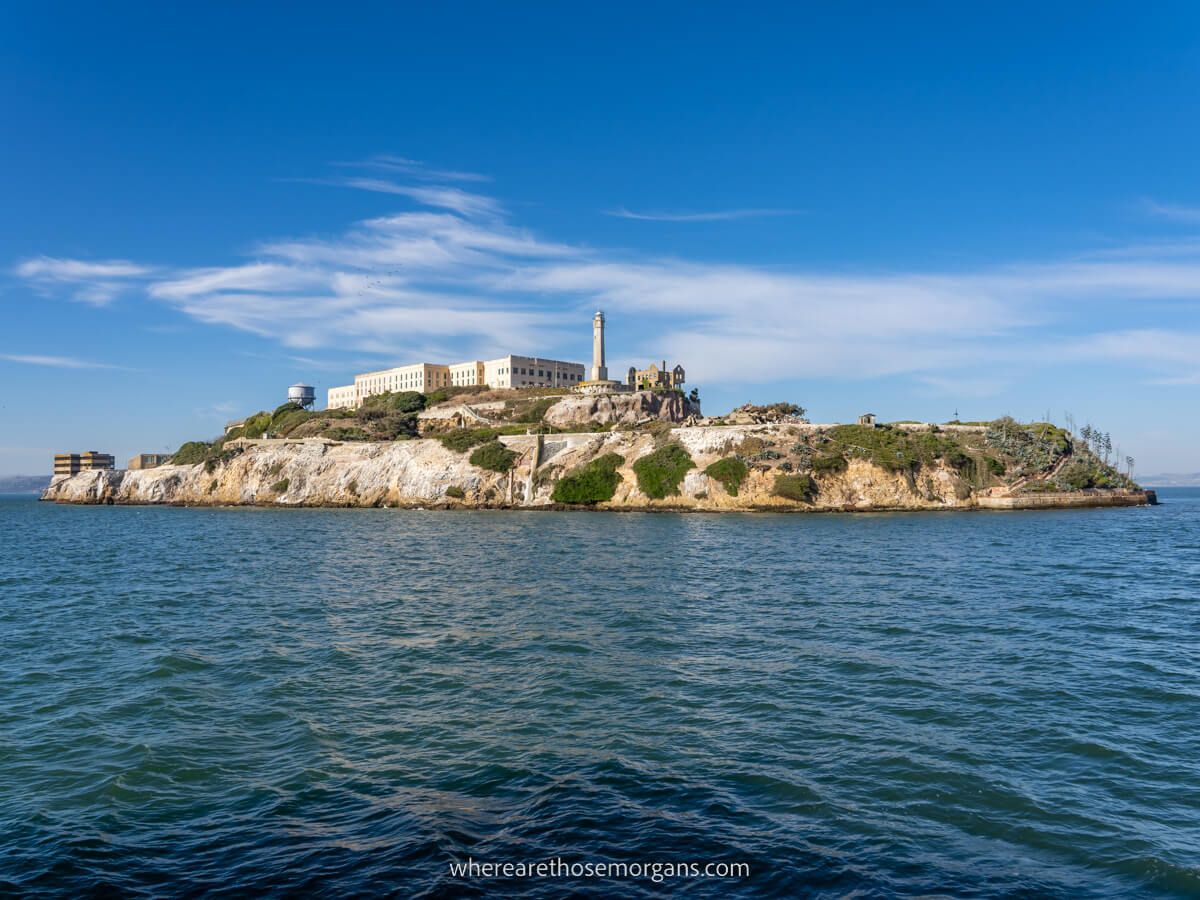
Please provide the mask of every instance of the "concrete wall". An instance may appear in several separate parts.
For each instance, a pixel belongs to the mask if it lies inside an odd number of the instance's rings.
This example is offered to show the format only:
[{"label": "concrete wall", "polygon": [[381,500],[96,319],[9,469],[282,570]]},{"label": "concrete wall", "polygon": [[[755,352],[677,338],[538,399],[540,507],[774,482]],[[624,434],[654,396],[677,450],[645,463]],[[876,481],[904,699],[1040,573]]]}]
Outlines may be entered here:
[{"label": "concrete wall", "polygon": [[1044,492],[1020,494],[1009,496],[981,496],[977,498],[978,506],[984,509],[1002,509],[1006,510],[1074,507],[1115,507],[1153,505],[1158,502],[1153,491],[1098,491],[1077,493],[1057,492]]}]

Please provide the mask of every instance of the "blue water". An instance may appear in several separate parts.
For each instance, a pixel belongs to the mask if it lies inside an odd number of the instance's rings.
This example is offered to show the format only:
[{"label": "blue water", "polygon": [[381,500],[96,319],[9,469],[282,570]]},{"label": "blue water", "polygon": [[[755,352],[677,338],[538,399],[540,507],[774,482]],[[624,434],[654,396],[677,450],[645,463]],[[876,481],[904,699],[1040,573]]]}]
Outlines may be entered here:
[{"label": "blue water", "polygon": [[[1171,489],[1159,508],[1053,512],[850,515],[707,515],[66,507],[0,498],[0,890],[19,894],[426,896],[659,896],[683,891],[693,896],[1179,896],[1200,893],[1200,489]],[[749,878],[510,879],[453,877],[448,864],[469,858],[490,862],[748,862]]]}]

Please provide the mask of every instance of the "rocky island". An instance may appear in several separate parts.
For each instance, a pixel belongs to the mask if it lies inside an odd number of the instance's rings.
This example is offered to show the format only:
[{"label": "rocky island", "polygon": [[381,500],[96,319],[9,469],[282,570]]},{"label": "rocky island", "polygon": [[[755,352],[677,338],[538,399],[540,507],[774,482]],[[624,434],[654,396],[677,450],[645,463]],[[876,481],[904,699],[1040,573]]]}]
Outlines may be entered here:
[{"label": "rocky island", "polygon": [[747,511],[859,511],[1143,505],[1156,499],[1107,462],[1099,448],[1053,424],[1012,421],[880,424],[866,416],[856,424],[812,424],[796,405],[744,406],[721,418],[702,418],[697,400],[675,390],[588,396],[561,390],[446,389],[428,394],[401,392],[376,395],[355,409],[312,411],[290,404],[246,418],[214,441],[185,443],[166,465],[134,471],[88,471],[54,478],[42,499],[66,503],[295,506]]}]

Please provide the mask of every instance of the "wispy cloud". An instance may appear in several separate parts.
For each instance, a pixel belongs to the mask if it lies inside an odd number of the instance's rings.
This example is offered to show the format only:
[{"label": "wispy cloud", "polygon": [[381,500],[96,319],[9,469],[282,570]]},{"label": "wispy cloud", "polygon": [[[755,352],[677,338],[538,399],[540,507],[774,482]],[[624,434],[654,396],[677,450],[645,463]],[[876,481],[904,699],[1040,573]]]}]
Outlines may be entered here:
[{"label": "wispy cloud", "polygon": [[133,282],[150,276],[154,270],[150,267],[123,260],[92,261],[44,256],[23,260],[15,269],[16,274],[44,290],[63,285],[73,285],[72,298],[96,306],[107,305]]},{"label": "wispy cloud", "polygon": [[766,217],[800,215],[802,210],[762,208],[746,208],[706,211],[638,212],[621,207],[604,212],[608,216],[643,221],[666,222],[680,222],[678,223],[725,221]]},{"label": "wispy cloud", "polygon": [[397,173],[413,179],[429,181],[449,181],[486,182],[492,180],[489,176],[477,173],[433,168],[420,161],[387,154],[371,156],[365,160],[334,163],[338,166],[363,168]]},{"label": "wispy cloud", "polygon": [[1142,209],[1151,216],[1189,224],[1200,223],[1200,207],[1193,207],[1161,203],[1151,199],[1147,198],[1142,201]]},{"label": "wispy cloud", "polygon": [[0,354],[0,359],[9,362],[29,365],[73,369],[116,369],[121,367],[113,365],[65,356],[26,354]]},{"label": "wispy cloud", "polygon": [[[498,200],[443,185],[403,185],[384,178],[340,178],[325,182],[403,196],[426,208],[358,221],[331,237],[269,240],[256,247],[249,262],[157,271],[128,262],[89,263],[41,257],[18,268],[27,279],[82,289],[119,279],[143,281],[149,296],[198,321],[263,335],[301,353],[322,348],[401,360],[421,356],[462,357],[523,351],[579,357],[587,354],[586,320],[597,305],[638,324],[613,363],[666,356],[683,360],[694,380],[738,384],[827,377],[860,378],[905,375],[934,391],[993,394],[1022,372],[1062,360],[1098,364],[1111,360],[1157,378],[1187,381],[1196,373],[1200,349],[1194,314],[1178,328],[1146,332],[1128,328],[1142,302],[1153,301],[1159,317],[1195,310],[1200,297],[1200,245],[1172,244],[1170,253],[1144,246],[1106,255],[989,266],[966,271],[828,271],[658,257],[601,250],[547,239],[511,223]],[[718,217],[783,210],[664,214]]]},{"label": "wispy cloud", "polygon": [[463,190],[457,187],[404,185],[386,179],[359,177],[345,177],[343,178],[325,179],[322,183],[337,185],[373,192],[405,196],[422,205],[450,210],[468,218],[487,217],[498,217],[503,211],[501,204],[493,198]]}]

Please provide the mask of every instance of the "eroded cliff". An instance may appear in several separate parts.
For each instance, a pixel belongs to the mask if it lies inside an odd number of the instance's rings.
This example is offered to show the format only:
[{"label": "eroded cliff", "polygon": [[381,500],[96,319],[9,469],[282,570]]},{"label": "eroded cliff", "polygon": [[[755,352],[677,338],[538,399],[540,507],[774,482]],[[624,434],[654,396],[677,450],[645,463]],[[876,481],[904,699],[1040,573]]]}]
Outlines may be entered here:
[{"label": "eroded cliff", "polygon": [[[857,510],[946,509],[1012,505],[992,501],[1012,494],[980,459],[932,458],[899,468],[870,459],[813,450],[830,441],[820,426],[796,425],[671,427],[595,433],[496,435],[493,439],[511,452],[508,471],[492,471],[472,463],[470,450],[455,450],[436,438],[385,442],[341,442],[324,439],[239,441],[222,458],[195,465],[172,465],[140,471],[94,471],[54,480],[42,499],[76,503],[219,505],[551,508],[570,504],[603,509],[788,510]],[[616,477],[606,482],[612,490],[563,504],[560,482],[588,472],[596,464],[610,466]],[[1148,501],[1140,491],[1093,492],[1094,505],[1129,505]],[[662,473],[651,470],[668,447],[678,474],[672,485],[669,471],[664,494]]]}]

